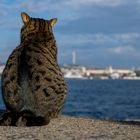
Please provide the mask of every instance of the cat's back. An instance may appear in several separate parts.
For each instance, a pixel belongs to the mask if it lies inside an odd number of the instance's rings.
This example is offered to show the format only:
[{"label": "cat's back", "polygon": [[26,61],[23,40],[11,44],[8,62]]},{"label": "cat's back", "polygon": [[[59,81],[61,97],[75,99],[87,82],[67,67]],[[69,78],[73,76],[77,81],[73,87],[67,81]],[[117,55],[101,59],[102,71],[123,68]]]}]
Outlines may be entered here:
[{"label": "cat's back", "polygon": [[30,23],[24,25],[21,31],[21,42],[19,46],[13,52],[10,56],[8,60],[2,77],[3,85],[3,94],[4,100],[9,110],[17,111],[21,111],[28,110],[34,113],[35,115],[40,116],[48,115],[54,117],[58,115],[62,108],[65,100],[67,90],[65,81],[62,73],[57,63],[57,48],[55,40],[52,31],[51,27],[55,21],[53,20],[47,21],[40,19],[34,19],[30,18],[28,22]]},{"label": "cat's back", "polygon": [[47,112],[52,112],[52,110],[57,111],[58,111],[61,109],[62,105],[63,105],[67,90],[64,78],[62,73],[58,65],[54,55],[53,54],[53,50],[52,53],[49,49],[53,46],[55,42],[50,42],[48,43],[37,43],[28,45],[25,50],[26,54],[23,54],[27,57],[22,59],[26,60],[26,61],[28,72],[28,78],[30,90],[33,91],[34,98],[36,99],[37,106],[40,106],[39,110],[43,109],[42,110],[44,113],[47,107],[49,111]]}]

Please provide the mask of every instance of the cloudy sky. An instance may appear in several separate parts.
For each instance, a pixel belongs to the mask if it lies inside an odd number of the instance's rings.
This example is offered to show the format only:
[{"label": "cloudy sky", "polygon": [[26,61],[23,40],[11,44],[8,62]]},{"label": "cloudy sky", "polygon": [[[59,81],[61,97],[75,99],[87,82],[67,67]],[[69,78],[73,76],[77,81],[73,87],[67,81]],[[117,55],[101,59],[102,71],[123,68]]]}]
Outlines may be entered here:
[{"label": "cloudy sky", "polygon": [[36,0],[0,0],[0,62],[6,62],[9,55],[12,51],[20,42],[20,29],[23,24],[20,16],[20,12],[24,11],[28,13],[31,17],[37,17],[49,19],[53,17],[58,17],[58,22],[54,28],[54,34],[57,41],[58,49],[58,60],[60,64],[70,64],[71,62],[72,52],[75,51],[77,55],[77,64],[96,67],[106,67],[111,65],[115,68],[125,68],[140,67],[140,0],[40,0],[42,1]]}]

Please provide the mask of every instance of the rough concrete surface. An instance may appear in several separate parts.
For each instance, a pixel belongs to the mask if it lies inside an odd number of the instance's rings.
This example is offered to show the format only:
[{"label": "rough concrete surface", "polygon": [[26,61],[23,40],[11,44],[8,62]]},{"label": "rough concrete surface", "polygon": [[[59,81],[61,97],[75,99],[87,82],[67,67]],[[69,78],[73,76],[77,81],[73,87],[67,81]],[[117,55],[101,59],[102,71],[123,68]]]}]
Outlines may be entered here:
[{"label": "rough concrete surface", "polygon": [[51,120],[51,121],[48,126],[34,127],[20,127],[0,126],[0,140],[140,140],[140,127],[139,123],[137,124],[131,123],[127,123],[115,122],[93,119],[80,118],[65,116],[61,116],[61,117]]}]

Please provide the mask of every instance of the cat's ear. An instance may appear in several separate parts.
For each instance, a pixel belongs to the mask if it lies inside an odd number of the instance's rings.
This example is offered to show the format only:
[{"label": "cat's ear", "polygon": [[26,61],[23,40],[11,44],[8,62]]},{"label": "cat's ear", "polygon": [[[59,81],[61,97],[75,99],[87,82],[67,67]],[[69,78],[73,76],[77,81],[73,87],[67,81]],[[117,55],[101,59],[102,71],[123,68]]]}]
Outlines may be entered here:
[{"label": "cat's ear", "polygon": [[22,19],[24,23],[25,24],[29,22],[30,18],[30,17],[27,13],[23,12],[21,14]]},{"label": "cat's ear", "polygon": [[54,18],[50,20],[50,25],[53,26],[54,26],[57,21],[57,18]]}]

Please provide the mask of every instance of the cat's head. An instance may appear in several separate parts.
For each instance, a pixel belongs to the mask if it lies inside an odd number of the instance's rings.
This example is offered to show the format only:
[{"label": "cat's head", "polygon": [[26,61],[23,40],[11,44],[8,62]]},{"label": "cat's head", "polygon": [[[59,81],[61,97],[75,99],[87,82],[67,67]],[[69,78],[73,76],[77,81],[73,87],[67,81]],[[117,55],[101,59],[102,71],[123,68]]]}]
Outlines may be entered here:
[{"label": "cat's head", "polygon": [[[35,35],[37,36],[37,34],[41,37],[40,39],[43,38],[48,38],[48,39],[52,36],[53,36],[52,28],[55,24],[57,22],[57,18],[55,18],[48,20],[38,18],[34,18],[30,17],[27,13],[23,12],[21,14],[22,20],[24,24],[24,25],[21,30],[21,39],[30,38]],[[39,36],[38,38],[39,40]]]}]

